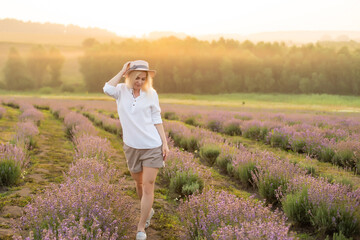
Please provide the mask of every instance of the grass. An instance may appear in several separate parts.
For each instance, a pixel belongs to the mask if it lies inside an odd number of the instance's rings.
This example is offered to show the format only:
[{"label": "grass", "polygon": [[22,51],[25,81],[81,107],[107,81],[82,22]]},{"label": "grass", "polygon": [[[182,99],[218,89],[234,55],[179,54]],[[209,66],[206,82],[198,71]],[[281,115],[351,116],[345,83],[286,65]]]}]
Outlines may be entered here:
[{"label": "grass", "polygon": [[346,96],[322,94],[269,94],[247,93],[236,93],[232,94],[204,95],[182,94],[160,94],[160,102],[163,103],[182,104],[189,105],[204,105],[224,107],[241,107],[264,108],[270,108],[312,110],[332,111],[355,112],[360,112],[360,98],[356,96]]},{"label": "grass", "polygon": [[[30,151],[30,166],[26,169],[27,173],[22,181],[16,186],[8,188],[0,194],[0,209],[5,206],[9,205],[23,207],[31,201],[31,196],[21,196],[16,192],[22,189],[26,188],[30,189],[30,194],[36,194],[42,192],[47,185],[51,182],[58,183],[62,181],[63,173],[72,161],[73,147],[71,142],[67,139],[63,128],[63,124],[58,120],[47,110],[42,110],[44,117],[39,127],[39,134],[35,137],[38,143],[38,147]],[[19,110],[6,107],[11,118],[1,119],[1,126],[6,126],[17,122],[16,116],[18,116],[20,111]],[[35,174],[41,175],[42,181],[37,181],[29,176],[34,175]]]},{"label": "grass", "polygon": [[[322,94],[272,94],[250,93],[233,93],[231,94],[204,95],[184,94],[159,94],[160,103],[166,103],[198,106],[231,107],[239,108],[240,107],[280,109],[309,110],[329,111],[350,112],[360,112],[360,98],[357,96],[349,96]],[[23,97],[56,98],[56,99],[97,100],[114,100],[101,92],[97,93],[78,92],[70,93],[62,93],[56,90],[52,93],[46,94],[39,91],[29,91],[25,92],[0,90],[0,96]]]},{"label": "grass", "polygon": [[19,109],[16,109],[2,105],[1,106],[6,109],[6,111],[5,115],[1,118],[0,119],[0,133],[1,131],[0,138],[0,143],[6,143],[10,141],[13,137],[15,135],[15,131],[16,125],[18,121],[18,117],[19,117],[21,113]]}]

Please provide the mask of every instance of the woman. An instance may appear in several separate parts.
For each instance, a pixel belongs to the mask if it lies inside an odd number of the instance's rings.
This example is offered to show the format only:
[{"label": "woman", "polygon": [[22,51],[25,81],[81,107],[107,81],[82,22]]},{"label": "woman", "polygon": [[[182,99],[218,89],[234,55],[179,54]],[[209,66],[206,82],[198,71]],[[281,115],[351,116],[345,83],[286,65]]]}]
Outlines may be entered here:
[{"label": "woman", "polygon": [[[156,70],[149,70],[148,62],[141,60],[126,62],[121,71],[109,81],[105,85],[103,89],[106,94],[116,99],[118,113],[123,131],[124,151],[130,173],[135,181],[137,193],[141,201],[141,209],[140,220],[138,224],[136,239],[146,239],[145,229],[150,225],[150,220],[154,213],[152,206],[154,198],[154,184],[159,168],[165,166],[164,162],[169,152],[169,150],[161,118],[158,96],[152,85],[152,78],[156,75]],[[118,84],[123,76],[125,76],[125,83]]]}]

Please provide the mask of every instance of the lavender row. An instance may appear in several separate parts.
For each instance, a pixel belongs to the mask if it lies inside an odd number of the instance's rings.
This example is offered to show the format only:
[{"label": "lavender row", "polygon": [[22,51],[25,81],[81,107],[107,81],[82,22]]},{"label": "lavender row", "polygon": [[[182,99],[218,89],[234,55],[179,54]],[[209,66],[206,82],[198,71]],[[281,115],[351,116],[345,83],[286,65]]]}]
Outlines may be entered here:
[{"label": "lavender row", "polygon": [[122,137],[122,130],[121,125],[119,119],[110,118],[106,116],[95,111],[84,111],[86,112],[82,112],[82,114],[92,121],[94,124],[102,128],[106,131],[113,133],[121,137]]},{"label": "lavender row", "polygon": [[262,122],[266,121],[279,123],[290,126],[303,124],[316,127],[323,129],[342,129],[343,133],[351,134],[356,133],[360,133],[360,116],[357,114],[348,115],[342,114],[341,115],[328,113],[327,114],[314,112],[314,113],[309,112],[295,113],[291,112],[287,113],[283,111],[280,113],[273,111],[264,110],[260,111],[227,111],[202,108],[189,106],[183,107],[180,105],[176,105],[176,109],[173,105],[168,105],[164,104],[162,108],[165,118],[178,118],[175,120],[179,120],[183,121],[192,119],[200,125],[205,126],[212,120],[223,123],[226,125],[230,122],[238,120],[240,122],[252,120],[257,120]]},{"label": "lavender row", "polygon": [[24,174],[25,170],[29,163],[29,155],[28,151],[36,146],[35,136],[39,133],[38,128],[35,123],[39,124],[43,116],[41,112],[36,109],[31,105],[21,102],[16,104],[9,101],[7,105],[13,106],[12,107],[20,105],[20,110],[23,112],[20,116],[20,122],[18,122],[15,131],[15,133],[12,139],[9,143],[3,144],[0,145],[0,186],[7,186],[16,184],[19,180]]},{"label": "lavender row", "polygon": [[[356,234],[360,228],[360,224],[359,220],[360,212],[358,205],[360,194],[359,190],[352,191],[348,186],[340,184],[331,184],[321,178],[315,178],[306,174],[305,170],[297,165],[292,163],[285,159],[281,159],[270,153],[265,151],[260,151],[253,153],[249,151],[243,146],[234,146],[228,143],[224,139],[214,140],[219,138],[213,133],[200,128],[188,128],[179,122],[171,121],[172,122],[165,121],[165,128],[169,130],[169,134],[178,146],[198,152],[200,158],[210,165],[215,165],[223,171],[245,183],[250,184],[257,188],[260,194],[270,203],[282,203],[284,207],[290,204],[278,196],[280,191],[285,194],[281,196],[287,196],[287,190],[291,181],[305,177],[319,185],[318,189],[326,189],[336,185],[335,191],[331,193],[345,198],[350,201],[333,201],[330,197],[323,201],[320,209],[320,205],[314,205],[312,211],[319,213],[316,215],[312,214],[307,211],[302,212],[305,216],[310,219],[307,223],[312,225],[319,231],[323,230],[329,234],[342,232],[348,236]],[[299,223],[302,223],[293,214],[292,210],[285,208],[284,210],[291,219]],[[342,215],[338,216],[337,221],[332,222],[333,212],[341,211],[338,209],[343,209]],[[302,184],[300,188],[295,191],[296,195],[309,187],[307,184]],[[305,198],[315,199],[315,192],[308,192]],[[327,225],[322,223],[331,221],[333,224]],[[353,225],[353,228],[347,225],[350,221]],[[294,198],[288,198],[291,202]]]},{"label": "lavender row", "polygon": [[290,226],[286,222],[286,217],[280,212],[271,212],[268,207],[263,207],[264,203],[260,201],[255,202],[252,198],[246,199],[237,197],[224,191],[215,192],[212,188],[200,194],[190,196],[188,201],[183,201],[179,207],[180,216],[185,228],[183,239],[212,239],[216,240],[239,239],[247,239],[251,240],[262,239],[274,239],[283,240],[296,238],[289,231]]},{"label": "lavender row", "polygon": [[32,105],[27,103],[20,103],[19,106],[20,111],[22,111],[22,113],[19,118],[20,120],[25,121],[32,121],[38,126],[39,126],[41,121],[44,117],[43,114]]},{"label": "lavender row", "polygon": [[[179,207],[180,216],[185,230],[182,237],[184,239],[206,238],[207,239],[226,239],[233,238],[235,234],[232,230],[233,226],[242,234],[236,234],[239,239],[243,239],[246,235],[248,239],[268,239],[272,237],[278,239],[294,239],[289,232],[289,227],[283,214],[277,212],[273,213],[260,202],[255,203],[252,199],[240,199],[224,191],[217,192],[210,188],[204,190],[204,183],[211,179],[211,171],[196,160],[193,154],[189,152],[183,151],[174,146],[172,139],[168,139],[171,150],[166,161],[166,167],[160,169],[159,174],[164,184],[168,185],[171,193],[177,194],[177,196],[184,197],[182,202]],[[220,138],[214,138],[213,140],[201,142],[203,144],[220,140]],[[197,136],[200,137],[205,130],[200,130]],[[253,230],[258,229],[258,231]]]},{"label": "lavender row", "polygon": [[274,147],[279,147],[286,150],[290,150],[301,153],[306,153],[310,156],[325,162],[330,162],[343,168],[352,170],[359,173],[360,163],[360,125],[357,118],[352,118],[346,119],[334,117],[328,119],[323,116],[316,116],[312,115],[313,119],[308,116],[305,118],[300,115],[291,116],[287,116],[283,114],[268,114],[264,116],[246,113],[218,112],[189,112],[183,113],[170,112],[165,112],[164,115],[166,119],[180,119],[184,122],[191,125],[205,127],[215,132],[220,132],[229,135],[240,135],[249,138],[267,143]]},{"label": "lavender row", "polygon": [[[161,169],[159,173],[162,178],[169,186],[170,190],[177,187],[180,191],[175,193],[188,196],[183,199],[179,207],[180,218],[185,230],[182,234],[181,239],[239,239],[295,239],[289,231],[289,224],[286,223],[286,217],[279,212],[272,213],[269,208],[265,207],[263,202],[259,201],[255,202],[252,198],[247,199],[239,198],[224,191],[216,191],[210,187],[202,191],[202,184],[211,178],[211,173],[206,167],[199,164],[192,153],[182,151],[173,146],[171,139],[169,139],[171,149],[166,163],[166,167]],[[199,178],[192,178],[195,174]]]},{"label": "lavender row", "polygon": [[[119,187],[122,181],[121,179],[118,184],[114,181],[118,178],[115,171],[109,168],[108,162],[109,154],[111,150],[110,144],[108,140],[96,136],[95,128],[90,127],[89,120],[84,117],[80,114],[62,110],[58,107],[59,112],[62,112],[67,131],[75,144],[74,161],[69,170],[64,176],[64,183],[57,185],[53,184],[41,195],[36,197],[31,204],[27,205],[24,210],[25,214],[21,219],[21,223],[18,227],[18,235],[16,239],[127,239],[127,233],[133,220],[132,206],[130,198],[125,195]],[[23,231],[27,229],[31,232],[29,236],[22,235]]]}]

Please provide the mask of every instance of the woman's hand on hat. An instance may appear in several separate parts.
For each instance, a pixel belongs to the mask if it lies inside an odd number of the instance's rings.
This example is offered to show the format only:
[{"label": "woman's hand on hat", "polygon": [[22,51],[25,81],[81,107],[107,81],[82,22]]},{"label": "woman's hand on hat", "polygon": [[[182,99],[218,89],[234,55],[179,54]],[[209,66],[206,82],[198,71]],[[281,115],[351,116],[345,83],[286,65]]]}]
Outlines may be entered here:
[{"label": "woman's hand on hat", "polygon": [[131,61],[129,61],[127,62],[123,65],[123,67],[121,71],[120,70],[121,76],[125,75],[123,74],[127,72],[126,71],[130,68],[130,65]]}]

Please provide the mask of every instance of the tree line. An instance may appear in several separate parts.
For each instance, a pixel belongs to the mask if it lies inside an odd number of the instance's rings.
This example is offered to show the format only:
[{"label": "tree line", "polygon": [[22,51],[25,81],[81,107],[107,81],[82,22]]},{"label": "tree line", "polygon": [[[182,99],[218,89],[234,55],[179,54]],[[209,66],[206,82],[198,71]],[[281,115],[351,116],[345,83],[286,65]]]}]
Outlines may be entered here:
[{"label": "tree line", "polygon": [[62,84],[61,77],[61,72],[65,59],[64,57],[58,49],[54,47],[47,49],[41,45],[37,45],[32,47],[28,56],[24,59],[15,47],[10,48],[7,61],[3,70],[5,78],[5,88],[12,90],[26,90],[37,89],[43,87],[58,87]]},{"label": "tree line", "polygon": [[142,40],[136,41],[129,39],[120,43],[112,43],[101,44],[92,38],[84,42],[84,55],[80,61],[82,73],[89,91],[100,92],[103,84],[117,73],[127,60],[142,59],[147,60],[151,68],[157,70],[157,75],[154,80],[154,86],[160,93],[183,93],[208,94],[241,92],[276,93],[318,93],[360,95],[360,48],[350,49],[346,45],[339,49],[324,46],[319,43],[299,46],[288,46],[283,43],[260,42],[255,44],[249,41],[240,42],[235,40],[226,40],[221,38],[217,41],[200,41],[195,38],[188,38],[181,40],[174,37],[168,37],[153,41]]},{"label": "tree line", "polygon": [[[319,93],[353,95],[360,95],[360,48],[358,43],[347,46],[342,43],[341,48],[319,43],[296,46],[291,46],[277,42],[257,42],[219,39],[211,42],[189,37],[183,40],[173,37],[169,37],[151,41],[128,39],[121,42],[99,43],[96,39],[90,38],[83,42],[83,56],[79,59],[80,69],[88,92],[101,92],[103,84],[120,71],[124,63],[130,60],[143,59],[148,61],[151,69],[157,70],[157,74],[154,80],[154,87],[161,93],[186,93],[205,94],[228,93]],[[4,69],[6,85],[7,89],[28,89],[46,86],[58,87],[61,83],[60,76],[65,57],[54,47],[47,50],[39,44],[33,48],[27,59],[23,60],[15,48],[11,48],[8,60]]]}]

